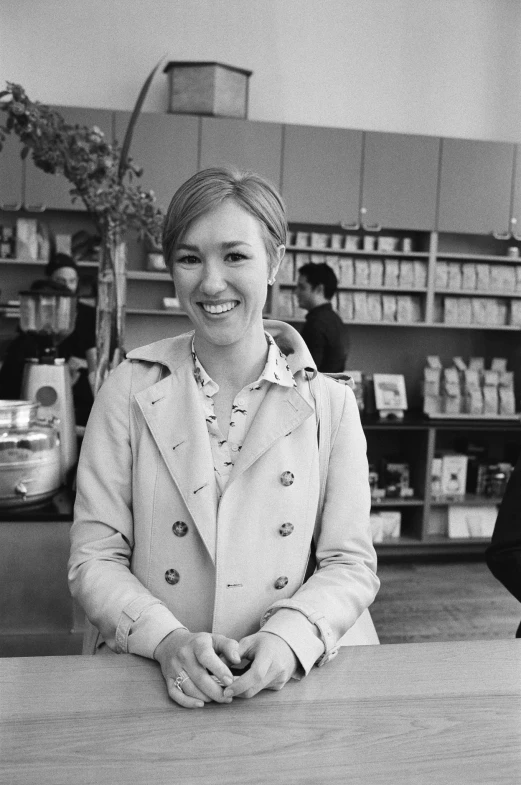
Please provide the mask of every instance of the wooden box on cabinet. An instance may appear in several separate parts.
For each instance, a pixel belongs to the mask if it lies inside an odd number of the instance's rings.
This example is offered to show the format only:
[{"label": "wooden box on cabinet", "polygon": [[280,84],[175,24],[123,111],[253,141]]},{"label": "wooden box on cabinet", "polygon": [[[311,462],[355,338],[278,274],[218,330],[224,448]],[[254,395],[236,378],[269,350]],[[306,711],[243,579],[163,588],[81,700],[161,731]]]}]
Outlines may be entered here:
[{"label": "wooden box on cabinet", "polygon": [[216,62],[180,62],[170,61],[163,71],[169,75],[170,93],[169,112],[198,114],[246,119],[248,106],[248,80],[253,72]]}]

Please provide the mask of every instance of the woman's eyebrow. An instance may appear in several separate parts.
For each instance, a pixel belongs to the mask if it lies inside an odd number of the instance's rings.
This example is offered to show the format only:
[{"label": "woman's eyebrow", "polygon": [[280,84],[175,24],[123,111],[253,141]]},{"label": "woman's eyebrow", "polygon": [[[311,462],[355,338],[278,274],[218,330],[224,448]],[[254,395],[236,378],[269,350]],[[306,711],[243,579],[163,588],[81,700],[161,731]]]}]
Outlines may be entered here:
[{"label": "woman's eyebrow", "polygon": [[[244,245],[251,247],[251,246],[248,242],[241,240],[237,240],[233,241],[228,241],[221,243],[219,247],[223,249],[228,249],[239,246]],[[186,243],[181,243],[177,246],[177,250],[187,250],[195,252],[199,252],[199,246]]]}]

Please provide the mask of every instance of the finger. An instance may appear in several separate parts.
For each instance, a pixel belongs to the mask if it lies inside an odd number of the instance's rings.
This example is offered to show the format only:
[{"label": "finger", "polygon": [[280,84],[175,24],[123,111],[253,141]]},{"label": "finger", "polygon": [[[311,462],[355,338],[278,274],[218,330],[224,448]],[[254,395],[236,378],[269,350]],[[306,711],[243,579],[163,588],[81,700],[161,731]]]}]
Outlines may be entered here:
[{"label": "finger", "polygon": [[258,654],[254,660],[250,669],[240,676],[229,686],[224,691],[224,696],[233,698],[239,696],[249,698],[256,694],[267,686],[272,681],[269,673],[272,662],[269,656]]},{"label": "finger", "polygon": [[215,651],[219,656],[222,661],[226,661],[232,665],[237,665],[241,662],[241,657],[239,653],[239,645],[237,641],[226,637],[222,635],[214,634],[212,637]]},{"label": "finger", "polygon": [[[197,641],[194,650],[195,655],[201,666],[215,676],[218,681],[225,686],[233,683],[233,676],[229,668],[220,658],[218,654],[224,652],[224,636],[217,636],[215,635],[208,639],[202,637]],[[234,648],[226,647],[226,650],[232,652]],[[235,641],[237,649],[238,644]]]},{"label": "finger", "polygon": [[196,698],[187,695],[176,687],[174,678],[168,677],[166,681],[168,694],[173,701],[184,708],[200,708],[204,707],[204,702]]},{"label": "finger", "polygon": [[184,694],[197,700],[207,703],[213,701],[212,697],[211,697],[200,690],[190,677],[182,683],[181,687]]}]

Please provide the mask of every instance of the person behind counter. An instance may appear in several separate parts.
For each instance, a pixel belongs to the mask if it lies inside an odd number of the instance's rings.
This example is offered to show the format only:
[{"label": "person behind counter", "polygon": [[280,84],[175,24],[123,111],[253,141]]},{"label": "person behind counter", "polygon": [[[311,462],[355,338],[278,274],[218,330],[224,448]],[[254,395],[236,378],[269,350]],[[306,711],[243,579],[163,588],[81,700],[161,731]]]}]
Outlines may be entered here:
[{"label": "person behind counter", "polygon": [[[57,345],[58,356],[66,359],[70,370],[76,421],[78,425],[85,425],[87,421],[93,401],[93,392],[96,363],[96,313],[94,308],[77,300],[76,320],[73,332]],[[25,360],[38,354],[35,336],[24,334],[20,332],[8,347],[0,372],[0,399],[20,399]],[[73,259],[66,254],[58,253],[52,259],[46,270],[48,278],[33,282],[31,290],[49,290],[77,293],[79,281],[78,269]]]},{"label": "person behind counter", "polygon": [[[262,310],[284,254],[287,228],[284,206],[275,188],[257,174],[211,169],[198,172],[180,187],[171,201],[164,224],[163,249],[181,305],[193,324],[193,331],[131,351],[98,391],[86,431],[79,460],[75,517],[71,532],[69,586],[90,620],[84,641],[84,654],[128,652],[159,660],[170,697],[183,707],[202,707],[208,702],[228,703],[236,696],[251,697],[264,688],[275,690],[332,659],[346,630],[353,632],[352,643],[379,643],[367,610],[377,591],[376,560],[369,523],[370,499],[366,445],[353,390],[331,379],[324,380],[331,404],[332,436],[324,504],[316,523],[320,495],[314,362],[298,332],[284,322],[263,322]],[[303,583],[316,524],[316,572]],[[247,661],[252,664],[238,675],[230,670]]]},{"label": "person behind counter", "polygon": [[337,278],[333,270],[325,263],[320,264],[308,263],[299,268],[296,292],[299,307],[307,310],[306,321],[301,334],[316,364],[318,371],[325,373],[339,373],[344,371],[347,357],[348,340],[347,331],[339,315],[333,310],[331,301],[337,289]]}]

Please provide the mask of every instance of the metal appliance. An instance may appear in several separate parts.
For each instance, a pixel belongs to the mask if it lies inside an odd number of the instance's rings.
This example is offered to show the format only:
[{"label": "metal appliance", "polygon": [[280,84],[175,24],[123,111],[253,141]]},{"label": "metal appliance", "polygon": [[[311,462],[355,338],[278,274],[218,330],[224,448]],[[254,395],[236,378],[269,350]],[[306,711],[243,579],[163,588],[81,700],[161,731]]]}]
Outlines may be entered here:
[{"label": "metal appliance", "polygon": [[78,454],[71,380],[69,369],[64,359],[57,356],[57,345],[74,330],[76,315],[76,297],[71,293],[41,289],[20,292],[20,326],[22,331],[36,335],[38,347],[38,356],[26,362],[22,384],[22,398],[38,403],[38,418],[56,424],[59,432],[61,459],[61,475],[62,483],[66,484],[70,471],[76,466]]}]

